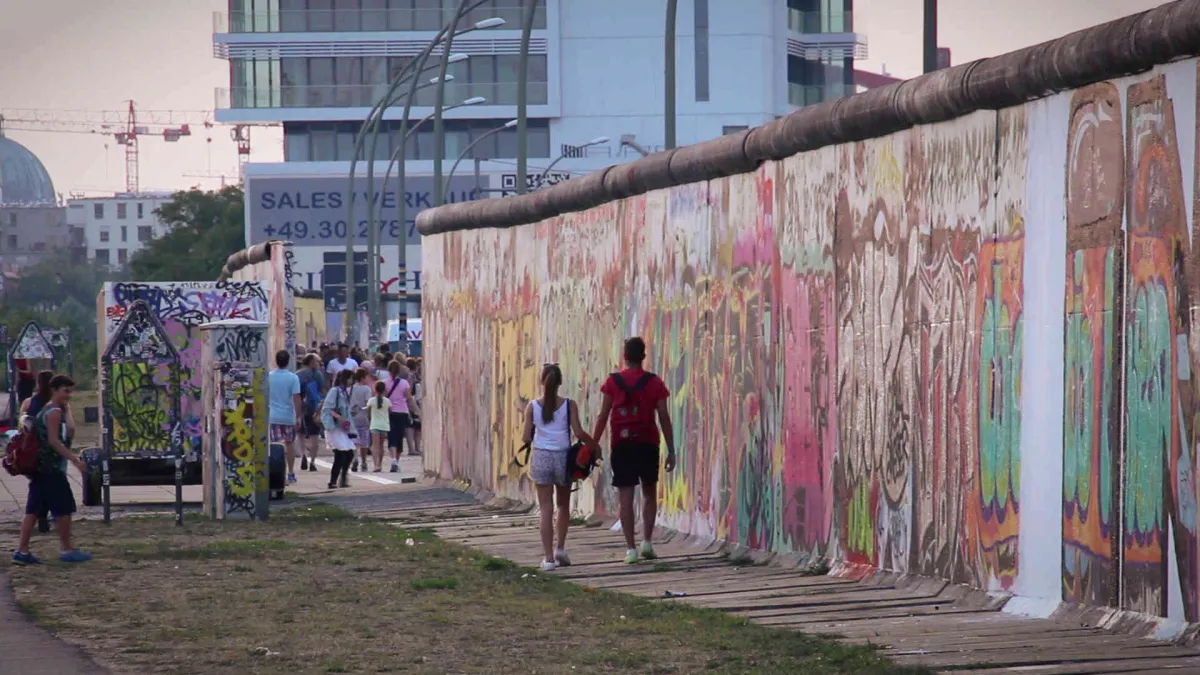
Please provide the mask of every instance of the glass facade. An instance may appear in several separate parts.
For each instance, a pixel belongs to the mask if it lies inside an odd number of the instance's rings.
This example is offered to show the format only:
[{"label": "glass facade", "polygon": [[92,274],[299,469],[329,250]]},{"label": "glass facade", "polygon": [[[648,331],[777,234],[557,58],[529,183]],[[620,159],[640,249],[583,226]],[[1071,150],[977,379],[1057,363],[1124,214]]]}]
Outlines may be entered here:
[{"label": "glass facade", "polygon": [[810,34],[831,33],[844,33],[853,32],[853,14],[849,0],[788,0],[788,27],[791,31]]},{"label": "glass facade", "polygon": [[[391,79],[400,74],[410,61],[410,57],[306,57],[275,59],[235,59],[231,61],[231,90],[220,106],[236,109],[253,108],[369,107],[375,105],[387,92]],[[474,55],[464,62],[453,64],[449,71],[456,79],[446,83],[445,101],[456,102],[477,96],[485,97],[489,105],[516,105],[519,57],[515,55]],[[530,55],[528,65],[528,100],[531,105],[546,104],[548,100],[547,55]],[[437,87],[429,86],[417,91],[415,106],[433,106]],[[437,70],[428,70],[424,75],[432,77]]]},{"label": "glass facade", "polygon": [[[349,161],[354,158],[355,138],[362,126],[362,122],[305,122],[285,124],[285,162],[319,161]],[[503,125],[507,120],[448,120],[444,120],[445,134],[445,160],[455,160],[474,141]],[[517,130],[513,128],[502,130],[480,141],[471,151],[469,158],[490,159],[515,159],[517,155]],[[408,160],[433,160],[434,135],[432,122],[427,122],[409,136],[405,155]],[[548,119],[529,119],[527,137],[529,157],[546,158],[550,157],[550,139]],[[379,161],[387,161],[401,144],[400,121],[384,121],[375,144],[374,158]],[[365,159],[371,155],[371,141],[368,137],[359,159]]]},{"label": "glass facade", "polygon": [[[440,31],[453,15],[459,0],[229,0],[228,30],[232,33],[399,31]],[[521,0],[486,0],[469,14],[460,23],[467,25],[493,17],[503,18],[508,29],[517,30],[521,29]],[[535,12],[534,29],[545,29],[547,21],[543,2]]]},{"label": "glass facade", "polygon": [[[854,93],[854,59],[850,56],[843,58],[828,55],[815,59],[807,59],[788,54],[789,105],[800,107],[810,105]],[[852,0],[788,0],[789,31],[807,34],[836,33],[853,33]]]}]

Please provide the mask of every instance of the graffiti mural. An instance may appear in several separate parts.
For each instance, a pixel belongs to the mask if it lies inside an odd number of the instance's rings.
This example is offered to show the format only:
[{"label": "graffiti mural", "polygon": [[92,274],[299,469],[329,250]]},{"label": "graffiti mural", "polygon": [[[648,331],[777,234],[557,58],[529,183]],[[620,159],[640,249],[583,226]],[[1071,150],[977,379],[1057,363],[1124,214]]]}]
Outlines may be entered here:
[{"label": "graffiti mural", "polygon": [[267,405],[267,327],[265,323],[222,322],[207,325],[202,330],[205,411],[209,418],[207,439],[204,448],[204,474],[206,511],[214,518],[239,517],[266,518],[268,510],[267,464],[268,460],[267,424],[269,413]]},{"label": "graffiti mural", "polygon": [[159,321],[143,302],[137,301],[125,314],[101,357],[101,388],[106,404],[103,415],[107,456],[118,458],[158,458],[175,457],[182,448],[176,443],[180,421],[180,357]]},{"label": "graffiti mural", "polygon": [[220,373],[221,481],[223,512],[226,516],[243,515],[253,518],[258,515],[257,497],[260,489],[265,490],[265,471],[258,456],[266,437],[266,413],[264,389],[264,370],[229,367]]},{"label": "graffiti mural", "polygon": [[[1196,482],[1200,429],[1200,249],[1195,229],[1200,213],[1200,138],[1197,114],[1200,66],[1192,59],[1001,110],[979,111],[953,120],[763,163],[752,172],[652,192],[524,226],[433,234],[424,241],[428,469],[516,500],[534,498],[528,475],[513,463],[523,405],[537,394],[540,365],[557,361],[565,374],[563,394],[579,400],[585,426],[593,422],[604,377],[620,366],[621,341],[635,334],[648,340],[650,368],[667,382],[679,465],[659,483],[661,522],[692,535],[834,564],[837,573],[851,575],[878,568],[941,578],[1003,594],[1036,587],[1039,598],[1200,621],[1200,488]],[[604,469],[575,495],[575,510],[610,515],[617,505]]]},{"label": "graffiti mural", "polygon": [[44,359],[49,360],[54,358],[54,351],[51,342],[47,339],[42,330],[35,322],[29,322],[22,330],[9,352],[9,359]]},{"label": "graffiti mural", "polygon": [[[181,392],[179,432],[183,439],[185,453],[190,461],[198,460],[203,432],[200,363],[201,358],[199,326],[209,322],[230,319],[268,320],[268,296],[260,282],[229,281],[225,282],[178,282],[144,283],[126,282],[106,283],[98,297],[98,346],[102,354],[113,337],[119,324],[129,313],[134,304],[140,301],[159,322],[170,344],[179,355],[178,377]],[[163,382],[165,375],[160,373],[142,376],[132,371],[124,374],[130,392],[147,392],[150,384],[147,378]],[[107,395],[102,394],[101,409],[109,406]]]}]

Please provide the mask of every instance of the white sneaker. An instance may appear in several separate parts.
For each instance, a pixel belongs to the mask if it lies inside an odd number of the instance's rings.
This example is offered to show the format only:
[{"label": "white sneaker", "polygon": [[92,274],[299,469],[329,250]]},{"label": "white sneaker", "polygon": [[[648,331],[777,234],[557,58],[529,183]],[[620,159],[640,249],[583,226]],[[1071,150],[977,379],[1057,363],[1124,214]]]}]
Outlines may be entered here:
[{"label": "white sneaker", "polygon": [[543,560],[540,565],[540,571],[545,572],[554,571],[556,568],[556,562],[552,561]]},{"label": "white sneaker", "polygon": [[564,549],[560,549],[555,552],[555,561],[558,567],[563,567],[570,566],[571,564],[568,554]]}]

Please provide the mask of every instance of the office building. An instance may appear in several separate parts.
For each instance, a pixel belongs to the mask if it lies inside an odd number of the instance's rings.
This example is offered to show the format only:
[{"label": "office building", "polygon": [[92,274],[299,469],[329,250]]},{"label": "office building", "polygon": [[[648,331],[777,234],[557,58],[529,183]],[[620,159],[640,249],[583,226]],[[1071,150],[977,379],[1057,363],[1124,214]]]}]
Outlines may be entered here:
[{"label": "office building", "polygon": [[124,267],[135,252],[153,240],[166,234],[170,227],[156,215],[157,209],[172,198],[168,192],[131,194],[120,193],[106,197],[78,198],[68,200],[67,219],[71,225],[81,230],[87,258],[101,264],[116,268]]},{"label": "office building", "polygon": [[[217,121],[242,124],[283,124],[285,143],[283,163],[247,165],[247,245],[274,237],[294,240],[300,288],[323,288],[334,315],[345,301],[345,204],[328,196],[345,188],[357,130],[391,78],[422,50],[457,6],[456,0],[230,0],[229,11],[215,17],[214,52],[230,64],[230,86],[216,92]],[[664,3],[641,0],[542,0],[535,18],[529,54],[529,186],[533,189],[664,148]],[[679,0],[677,20],[676,73],[677,145],[691,144],[764,123],[802,106],[852,91],[854,59],[866,57],[866,39],[853,31],[851,0]],[[486,0],[463,23],[501,17],[504,25],[457,36],[450,52],[468,56],[448,68],[455,79],[446,85],[446,105],[482,96],[486,103],[446,111],[445,171],[474,141],[480,141],[457,169],[448,200],[500,195],[516,186],[516,129],[501,128],[516,116],[522,0]],[[380,176],[392,154],[406,158],[408,221],[429,204],[434,148],[432,124],[418,126],[401,152],[399,107],[389,109],[373,155]],[[394,289],[398,223],[383,224],[383,285]],[[413,314],[419,314],[419,239],[406,247]],[[426,87],[417,93],[412,121],[431,114],[436,88]],[[360,189],[365,189],[365,165],[357,168]],[[396,217],[392,203],[383,218]],[[331,327],[342,320],[330,314]]]}]

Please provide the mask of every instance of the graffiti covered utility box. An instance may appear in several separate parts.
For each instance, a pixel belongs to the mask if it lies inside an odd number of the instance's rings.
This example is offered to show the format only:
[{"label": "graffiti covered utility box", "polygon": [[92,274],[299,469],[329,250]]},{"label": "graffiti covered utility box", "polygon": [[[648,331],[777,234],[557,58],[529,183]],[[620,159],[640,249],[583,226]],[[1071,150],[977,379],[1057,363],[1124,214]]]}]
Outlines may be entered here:
[{"label": "graffiti covered utility box", "polygon": [[201,377],[204,424],[202,470],[203,475],[204,511],[211,519],[244,518],[263,520],[268,517],[268,409],[266,376],[268,365],[267,323],[234,319],[200,325]]}]

